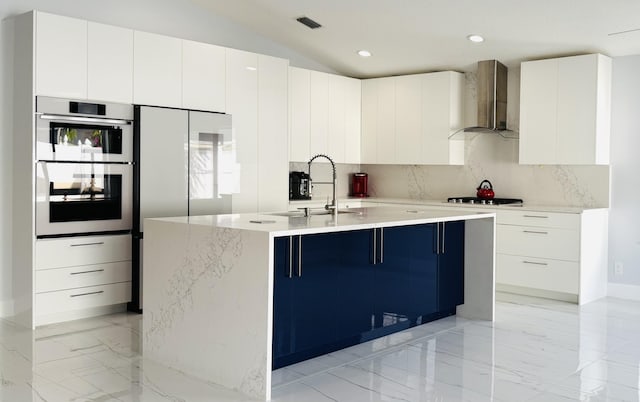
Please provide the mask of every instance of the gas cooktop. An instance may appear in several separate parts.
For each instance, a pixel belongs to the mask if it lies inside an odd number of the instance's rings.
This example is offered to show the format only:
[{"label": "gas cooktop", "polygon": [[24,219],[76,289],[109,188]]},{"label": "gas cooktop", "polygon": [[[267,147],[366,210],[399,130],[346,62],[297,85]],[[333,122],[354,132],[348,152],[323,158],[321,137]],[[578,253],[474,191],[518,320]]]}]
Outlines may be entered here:
[{"label": "gas cooktop", "polygon": [[474,204],[494,205],[515,204],[523,204],[523,199],[502,198],[484,199],[476,197],[451,197],[447,199],[448,204],[449,203]]}]

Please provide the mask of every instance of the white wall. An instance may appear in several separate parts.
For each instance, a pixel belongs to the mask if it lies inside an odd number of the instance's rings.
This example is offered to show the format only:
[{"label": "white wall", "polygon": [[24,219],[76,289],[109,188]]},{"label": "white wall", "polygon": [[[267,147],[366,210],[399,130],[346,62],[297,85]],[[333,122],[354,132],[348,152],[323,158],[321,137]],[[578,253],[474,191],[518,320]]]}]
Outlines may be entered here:
[{"label": "white wall", "polygon": [[12,244],[11,240],[12,208],[11,194],[12,180],[12,91],[13,61],[12,52],[13,38],[10,18],[33,9],[151,32],[204,42],[290,59],[292,65],[312,69],[333,73],[334,71],[283,46],[243,28],[188,1],[179,0],[0,0],[0,19],[2,23],[0,39],[0,123],[0,317],[11,312],[11,256]]},{"label": "white wall", "polygon": [[[640,55],[615,58],[613,65],[612,113],[611,170],[611,201],[609,235],[609,281],[631,285],[640,285],[640,181],[638,177],[640,170]],[[614,269],[614,262],[623,263],[623,275],[615,276]]]}]

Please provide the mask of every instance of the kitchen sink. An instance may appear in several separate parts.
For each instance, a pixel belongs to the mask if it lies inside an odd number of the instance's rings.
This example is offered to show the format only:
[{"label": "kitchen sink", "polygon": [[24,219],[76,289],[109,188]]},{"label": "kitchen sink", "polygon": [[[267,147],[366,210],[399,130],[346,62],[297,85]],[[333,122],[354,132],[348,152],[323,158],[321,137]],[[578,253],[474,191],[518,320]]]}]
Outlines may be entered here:
[{"label": "kitchen sink", "polygon": [[[269,215],[288,217],[305,217],[304,211],[301,210],[297,211],[292,211],[273,213],[269,213]],[[325,210],[309,210],[309,216],[331,215],[333,211]],[[337,210],[338,214],[347,214],[356,213],[356,211],[342,210]]]}]

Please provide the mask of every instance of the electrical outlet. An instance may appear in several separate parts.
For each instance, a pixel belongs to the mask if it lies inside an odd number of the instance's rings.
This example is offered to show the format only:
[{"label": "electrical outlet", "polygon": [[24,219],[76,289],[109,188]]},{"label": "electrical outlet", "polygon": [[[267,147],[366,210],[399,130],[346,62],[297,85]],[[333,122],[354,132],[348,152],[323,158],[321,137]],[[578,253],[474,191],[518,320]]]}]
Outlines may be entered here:
[{"label": "electrical outlet", "polygon": [[615,262],[614,267],[614,272],[616,276],[622,276],[623,274],[623,270],[624,270],[622,262]]}]

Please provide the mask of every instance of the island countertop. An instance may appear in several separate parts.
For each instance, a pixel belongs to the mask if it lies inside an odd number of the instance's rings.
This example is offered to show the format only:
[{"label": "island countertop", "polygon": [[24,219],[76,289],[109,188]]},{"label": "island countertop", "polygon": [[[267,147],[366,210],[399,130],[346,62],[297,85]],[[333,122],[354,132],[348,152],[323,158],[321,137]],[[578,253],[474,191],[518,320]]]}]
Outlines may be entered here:
[{"label": "island countertop", "polygon": [[150,219],[183,224],[262,232],[267,232],[274,236],[285,236],[367,229],[373,228],[397,226],[443,222],[461,220],[471,220],[495,217],[495,213],[488,211],[441,210],[431,209],[427,206],[417,206],[408,208],[404,206],[393,207],[385,206],[381,207],[351,208],[336,215],[324,214],[317,215],[313,213],[321,213],[325,211],[316,209],[312,210],[312,215],[305,217],[302,212],[296,213],[292,216],[281,216],[287,212],[277,213],[251,214],[235,214],[158,218]]},{"label": "island countertop", "polygon": [[144,357],[261,400],[270,400],[271,390],[275,241],[280,236],[299,236],[298,242],[306,235],[458,221],[465,221],[464,240],[464,303],[456,307],[456,315],[470,319],[493,320],[495,312],[495,213],[488,211],[472,211],[453,208],[445,210],[406,205],[386,207],[352,208],[348,212],[336,215],[286,216],[275,214],[235,214],[145,219],[142,275],[143,317],[142,344]]}]

